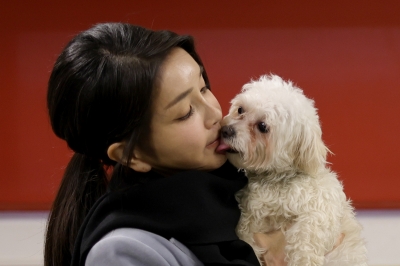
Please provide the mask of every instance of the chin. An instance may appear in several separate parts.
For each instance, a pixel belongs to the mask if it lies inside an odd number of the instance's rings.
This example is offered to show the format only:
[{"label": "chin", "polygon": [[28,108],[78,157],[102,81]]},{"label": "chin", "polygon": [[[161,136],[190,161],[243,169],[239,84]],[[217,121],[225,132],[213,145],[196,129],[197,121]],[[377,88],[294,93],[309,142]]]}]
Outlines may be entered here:
[{"label": "chin", "polygon": [[226,155],[224,154],[218,154],[218,158],[215,161],[215,166],[212,170],[220,168],[221,166],[225,164],[225,163],[228,159]]},{"label": "chin", "polygon": [[200,169],[204,171],[212,171],[217,169],[221,167],[227,160],[227,159],[226,155],[222,154],[216,154],[212,160],[197,169]]}]

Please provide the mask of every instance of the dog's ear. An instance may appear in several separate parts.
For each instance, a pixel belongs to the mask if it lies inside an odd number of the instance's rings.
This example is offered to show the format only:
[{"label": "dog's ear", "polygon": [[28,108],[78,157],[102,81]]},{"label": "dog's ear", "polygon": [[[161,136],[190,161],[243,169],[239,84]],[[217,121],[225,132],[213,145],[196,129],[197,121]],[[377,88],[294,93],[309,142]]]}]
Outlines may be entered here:
[{"label": "dog's ear", "polygon": [[320,167],[326,165],[326,160],[327,154],[329,150],[325,145],[322,139],[322,132],[319,124],[315,124],[311,126],[309,125],[302,125],[302,129],[299,138],[298,136],[299,143],[297,143],[295,154],[295,167],[303,171],[312,175],[317,172]]}]

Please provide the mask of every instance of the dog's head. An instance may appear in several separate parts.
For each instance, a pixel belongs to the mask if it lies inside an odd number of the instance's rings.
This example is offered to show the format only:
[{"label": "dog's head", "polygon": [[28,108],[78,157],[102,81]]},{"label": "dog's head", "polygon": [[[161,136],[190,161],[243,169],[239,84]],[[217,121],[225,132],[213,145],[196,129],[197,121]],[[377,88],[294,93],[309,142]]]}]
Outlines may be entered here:
[{"label": "dog's head", "polygon": [[244,85],[241,92],[231,102],[229,113],[222,121],[221,140],[220,150],[226,150],[229,161],[237,167],[256,173],[268,171],[284,171],[292,168],[312,174],[321,166],[325,165],[328,150],[321,138],[322,133],[317,112],[313,101],[305,97],[302,90],[294,86],[292,82],[287,82],[275,75],[268,75]]}]

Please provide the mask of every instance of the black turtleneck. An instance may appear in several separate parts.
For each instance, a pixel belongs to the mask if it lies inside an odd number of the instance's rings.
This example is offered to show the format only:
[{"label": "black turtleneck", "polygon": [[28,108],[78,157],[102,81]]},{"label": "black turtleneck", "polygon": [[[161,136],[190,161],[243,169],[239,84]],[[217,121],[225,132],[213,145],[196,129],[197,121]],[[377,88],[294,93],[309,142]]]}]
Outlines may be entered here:
[{"label": "black turtleneck", "polygon": [[174,238],[184,244],[206,265],[260,265],[251,247],[236,236],[235,229],[240,216],[240,212],[234,196],[236,192],[245,186],[248,179],[228,163],[219,169],[210,173],[199,171],[184,171],[169,177],[163,177],[152,171],[145,174],[147,182],[121,190],[111,191],[98,200],[88,214],[79,232],[75,245],[72,261],[73,266],[83,266],[87,255],[94,244],[110,231],[120,228],[136,228],[155,233],[167,239]]}]

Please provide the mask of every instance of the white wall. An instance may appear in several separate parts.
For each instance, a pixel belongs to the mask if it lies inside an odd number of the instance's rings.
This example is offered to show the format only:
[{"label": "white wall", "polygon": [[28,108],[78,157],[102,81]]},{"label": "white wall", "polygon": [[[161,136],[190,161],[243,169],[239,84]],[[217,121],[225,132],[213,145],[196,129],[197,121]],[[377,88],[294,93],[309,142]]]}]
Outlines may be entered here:
[{"label": "white wall", "polygon": [[[0,265],[13,266],[11,265],[30,266],[43,265],[43,261],[42,257],[45,226],[48,212],[0,212]],[[358,219],[364,227],[364,236],[367,242],[368,254],[371,266],[400,266],[400,209],[393,211],[358,211],[357,214]]]},{"label": "white wall", "polygon": [[400,210],[390,211],[369,211],[357,211],[357,217],[364,228],[363,234],[367,242],[368,255],[369,259],[369,265],[380,265],[393,265],[400,266]]},{"label": "white wall", "polygon": [[47,216],[48,212],[0,212],[0,265],[25,265],[23,266],[43,265],[43,250],[44,236]]}]

